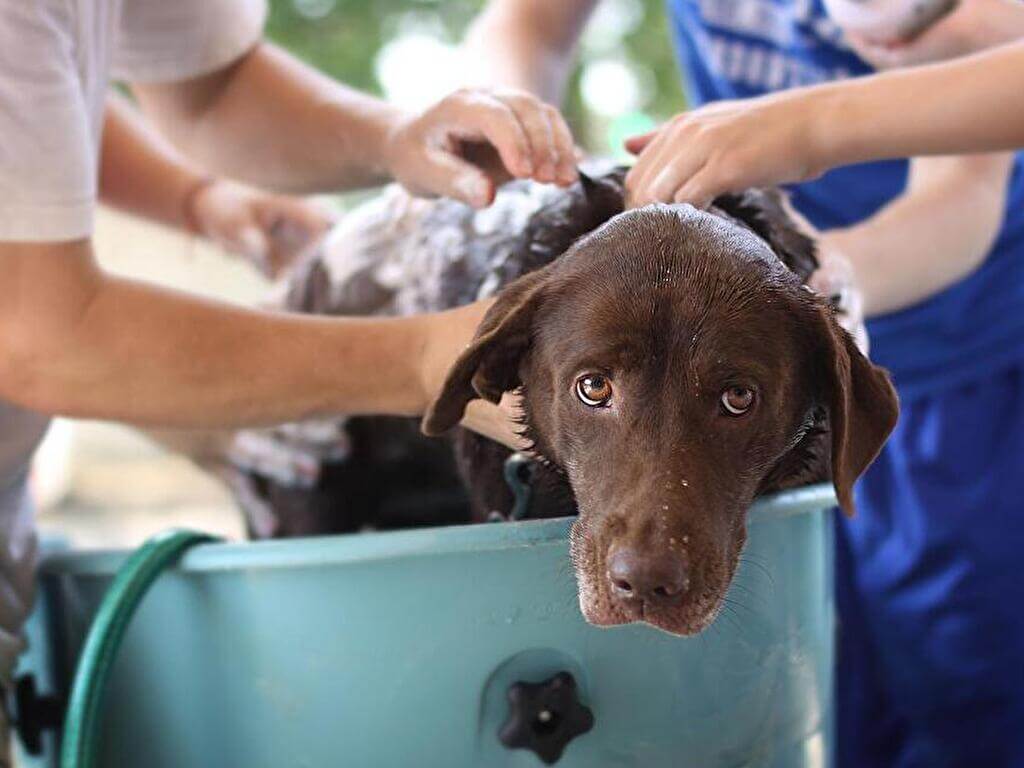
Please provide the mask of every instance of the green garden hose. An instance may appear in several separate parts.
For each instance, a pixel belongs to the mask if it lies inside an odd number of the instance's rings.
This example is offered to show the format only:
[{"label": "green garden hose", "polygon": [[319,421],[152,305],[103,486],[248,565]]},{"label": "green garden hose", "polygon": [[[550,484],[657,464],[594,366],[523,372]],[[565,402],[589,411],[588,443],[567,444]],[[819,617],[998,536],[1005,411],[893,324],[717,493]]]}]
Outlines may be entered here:
[{"label": "green garden hose", "polygon": [[153,537],[135,551],[119,570],[112,584],[105,594],[85,640],[74,678],[64,725],[60,768],[95,768],[98,754],[99,731],[103,698],[118,649],[132,617],[151,585],[164,570],[173,565],[184,552],[195,545],[216,541],[216,536],[185,530],[172,530]]}]

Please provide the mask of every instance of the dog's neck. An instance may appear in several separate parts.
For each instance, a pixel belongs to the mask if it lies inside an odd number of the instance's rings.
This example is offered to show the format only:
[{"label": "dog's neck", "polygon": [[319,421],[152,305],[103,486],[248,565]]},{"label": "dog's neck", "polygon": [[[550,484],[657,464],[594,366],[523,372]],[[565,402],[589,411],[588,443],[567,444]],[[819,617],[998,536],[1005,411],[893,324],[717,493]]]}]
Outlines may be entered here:
[{"label": "dog's neck", "polygon": [[830,433],[825,412],[823,408],[815,408],[807,414],[805,421],[797,431],[790,446],[784,454],[768,472],[758,489],[757,494],[761,495],[826,481],[830,478]]}]

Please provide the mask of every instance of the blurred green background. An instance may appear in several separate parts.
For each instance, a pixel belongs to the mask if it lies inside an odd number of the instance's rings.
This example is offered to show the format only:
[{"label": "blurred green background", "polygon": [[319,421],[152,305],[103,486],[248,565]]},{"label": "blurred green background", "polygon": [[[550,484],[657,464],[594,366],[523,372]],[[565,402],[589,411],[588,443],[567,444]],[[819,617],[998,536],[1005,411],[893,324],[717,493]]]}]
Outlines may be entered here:
[{"label": "blurred green background", "polygon": [[[320,69],[353,86],[385,96],[406,107],[421,107],[461,84],[453,50],[485,0],[272,0],[267,30],[269,37]],[[584,34],[563,107],[579,143],[596,154],[618,155],[623,137],[644,130],[683,108],[683,100],[679,78],[669,40],[662,0],[602,0]]]}]

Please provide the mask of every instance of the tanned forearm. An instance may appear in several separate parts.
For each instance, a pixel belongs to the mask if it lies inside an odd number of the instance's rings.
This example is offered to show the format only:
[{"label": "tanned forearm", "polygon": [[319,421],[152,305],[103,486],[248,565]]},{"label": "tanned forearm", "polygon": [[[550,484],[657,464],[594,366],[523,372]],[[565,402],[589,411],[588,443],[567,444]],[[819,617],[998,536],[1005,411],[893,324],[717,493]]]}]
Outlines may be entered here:
[{"label": "tanned forearm", "polygon": [[1024,98],[1020,98],[1024,56],[1024,43],[1017,43],[959,60],[776,93],[752,99],[717,102],[676,117],[657,130],[627,140],[626,147],[640,157],[626,179],[628,203],[633,207],[654,202],[689,202],[703,206],[717,195],[750,187],[804,181],[836,166],[889,158],[1003,151],[1024,147]]},{"label": "tanned forearm", "polygon": [[1020,98],[1024,68],[1024,43],[1015,43],[955,61],[891,72],[867,78],[821,86],[782,97],[791,101],[794,109],[805,109],[815,122],[816,167],[824,168],[883,158],[1010,150],[1024,146],[1024,98]]},{"label": "tanned forearm", "polygon": [[207,76],[180,83],[136,85],[132,88],[144,110],[179,149],[208,170],[267,188],[300,193],[334,191],[378,183],[387,178],[385,147],[388,137],[402,116],[399,110],[379,100],[354,91],[320,73],[270,43],[261,43],[233,65]]},{"label": "tanned forearm", "polygon": [[146,124],[136,110],[125,98],[113,94],[107,99],[101,153],[99,187],[101,201],[126,212],[181,229],[188,225],[186,210],[187,198],[205,176],[183,158]]},{"label": "tanned forearm", "polygon": [[[5,277],[5,300],[0,306],[0,397],[42,412],[171,427],[224,427],[267,424],[342,413],[421,414],[457,350],[469,342],[483,305],[460,310],[473,315],[458,323],[445,322],[443,336],[432,331],[440,316],[398,319],[332,319],[257,312],[201,300],[105,274],[96,267],[87,242],[63,244],[3,244],[0,248],[0,269]],[[444,338],[437,350],[426,348]]]},{"label": "tanned forearm", "polygon": [[823,247],[833,247],[850,260],[855,276],[855,282],[863,295],[865,315],[872,316],[902,309],[935,294],[963,278],[979,266],[990,250],[999,230],[1004,213],[1008,175],[1013,156],[1003,154],[953,157],[920,158],[912,162],[907,191],[878,213],[863,223],[847,229],[828,232],[823,235]]},{"label": "tanned forearm", "polygon": [[492,0],[474,22],[466,36],[465,49],[474,64],[469,69],[474,73],[472,85],[512,87],[528,91],[553,104],[560,104],[580,33],[598,0],[564,0],[558,3],[547,0]]}]

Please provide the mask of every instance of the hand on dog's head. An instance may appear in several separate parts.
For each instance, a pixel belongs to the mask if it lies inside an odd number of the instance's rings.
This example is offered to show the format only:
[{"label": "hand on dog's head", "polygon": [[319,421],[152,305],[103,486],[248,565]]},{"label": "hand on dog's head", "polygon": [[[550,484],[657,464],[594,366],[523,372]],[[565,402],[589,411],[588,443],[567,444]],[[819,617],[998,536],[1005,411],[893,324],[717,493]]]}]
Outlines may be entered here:
[{"label": "hand on dog's head", "polygon": [[835,321],[831,307],[801,285],[813,265],[813,246],[756,195],[706,213],[687,206],[652,206],[620,214],[577,242],[561,258],[509,285],[488,313],[473,342],[451,369],[443,390],[423,421],[424,432],[436,435],[459,423],[468,401],[480,397],[496,403],[504,392],[522,389],[526,432],[541,455],[565,471],[580,508],[571,543],[583,612],[590,622],[604,625],[642,619],[677,635],[697,632],[712,622],[734,573],[746,537],[745,511],[757,493],[781,475],[800,473],[819,451],[823,471],[830,471],[842,508],[853,513],[852,485],[878,453],[897,419],[897,398],[886,373],[869,362]]}]

